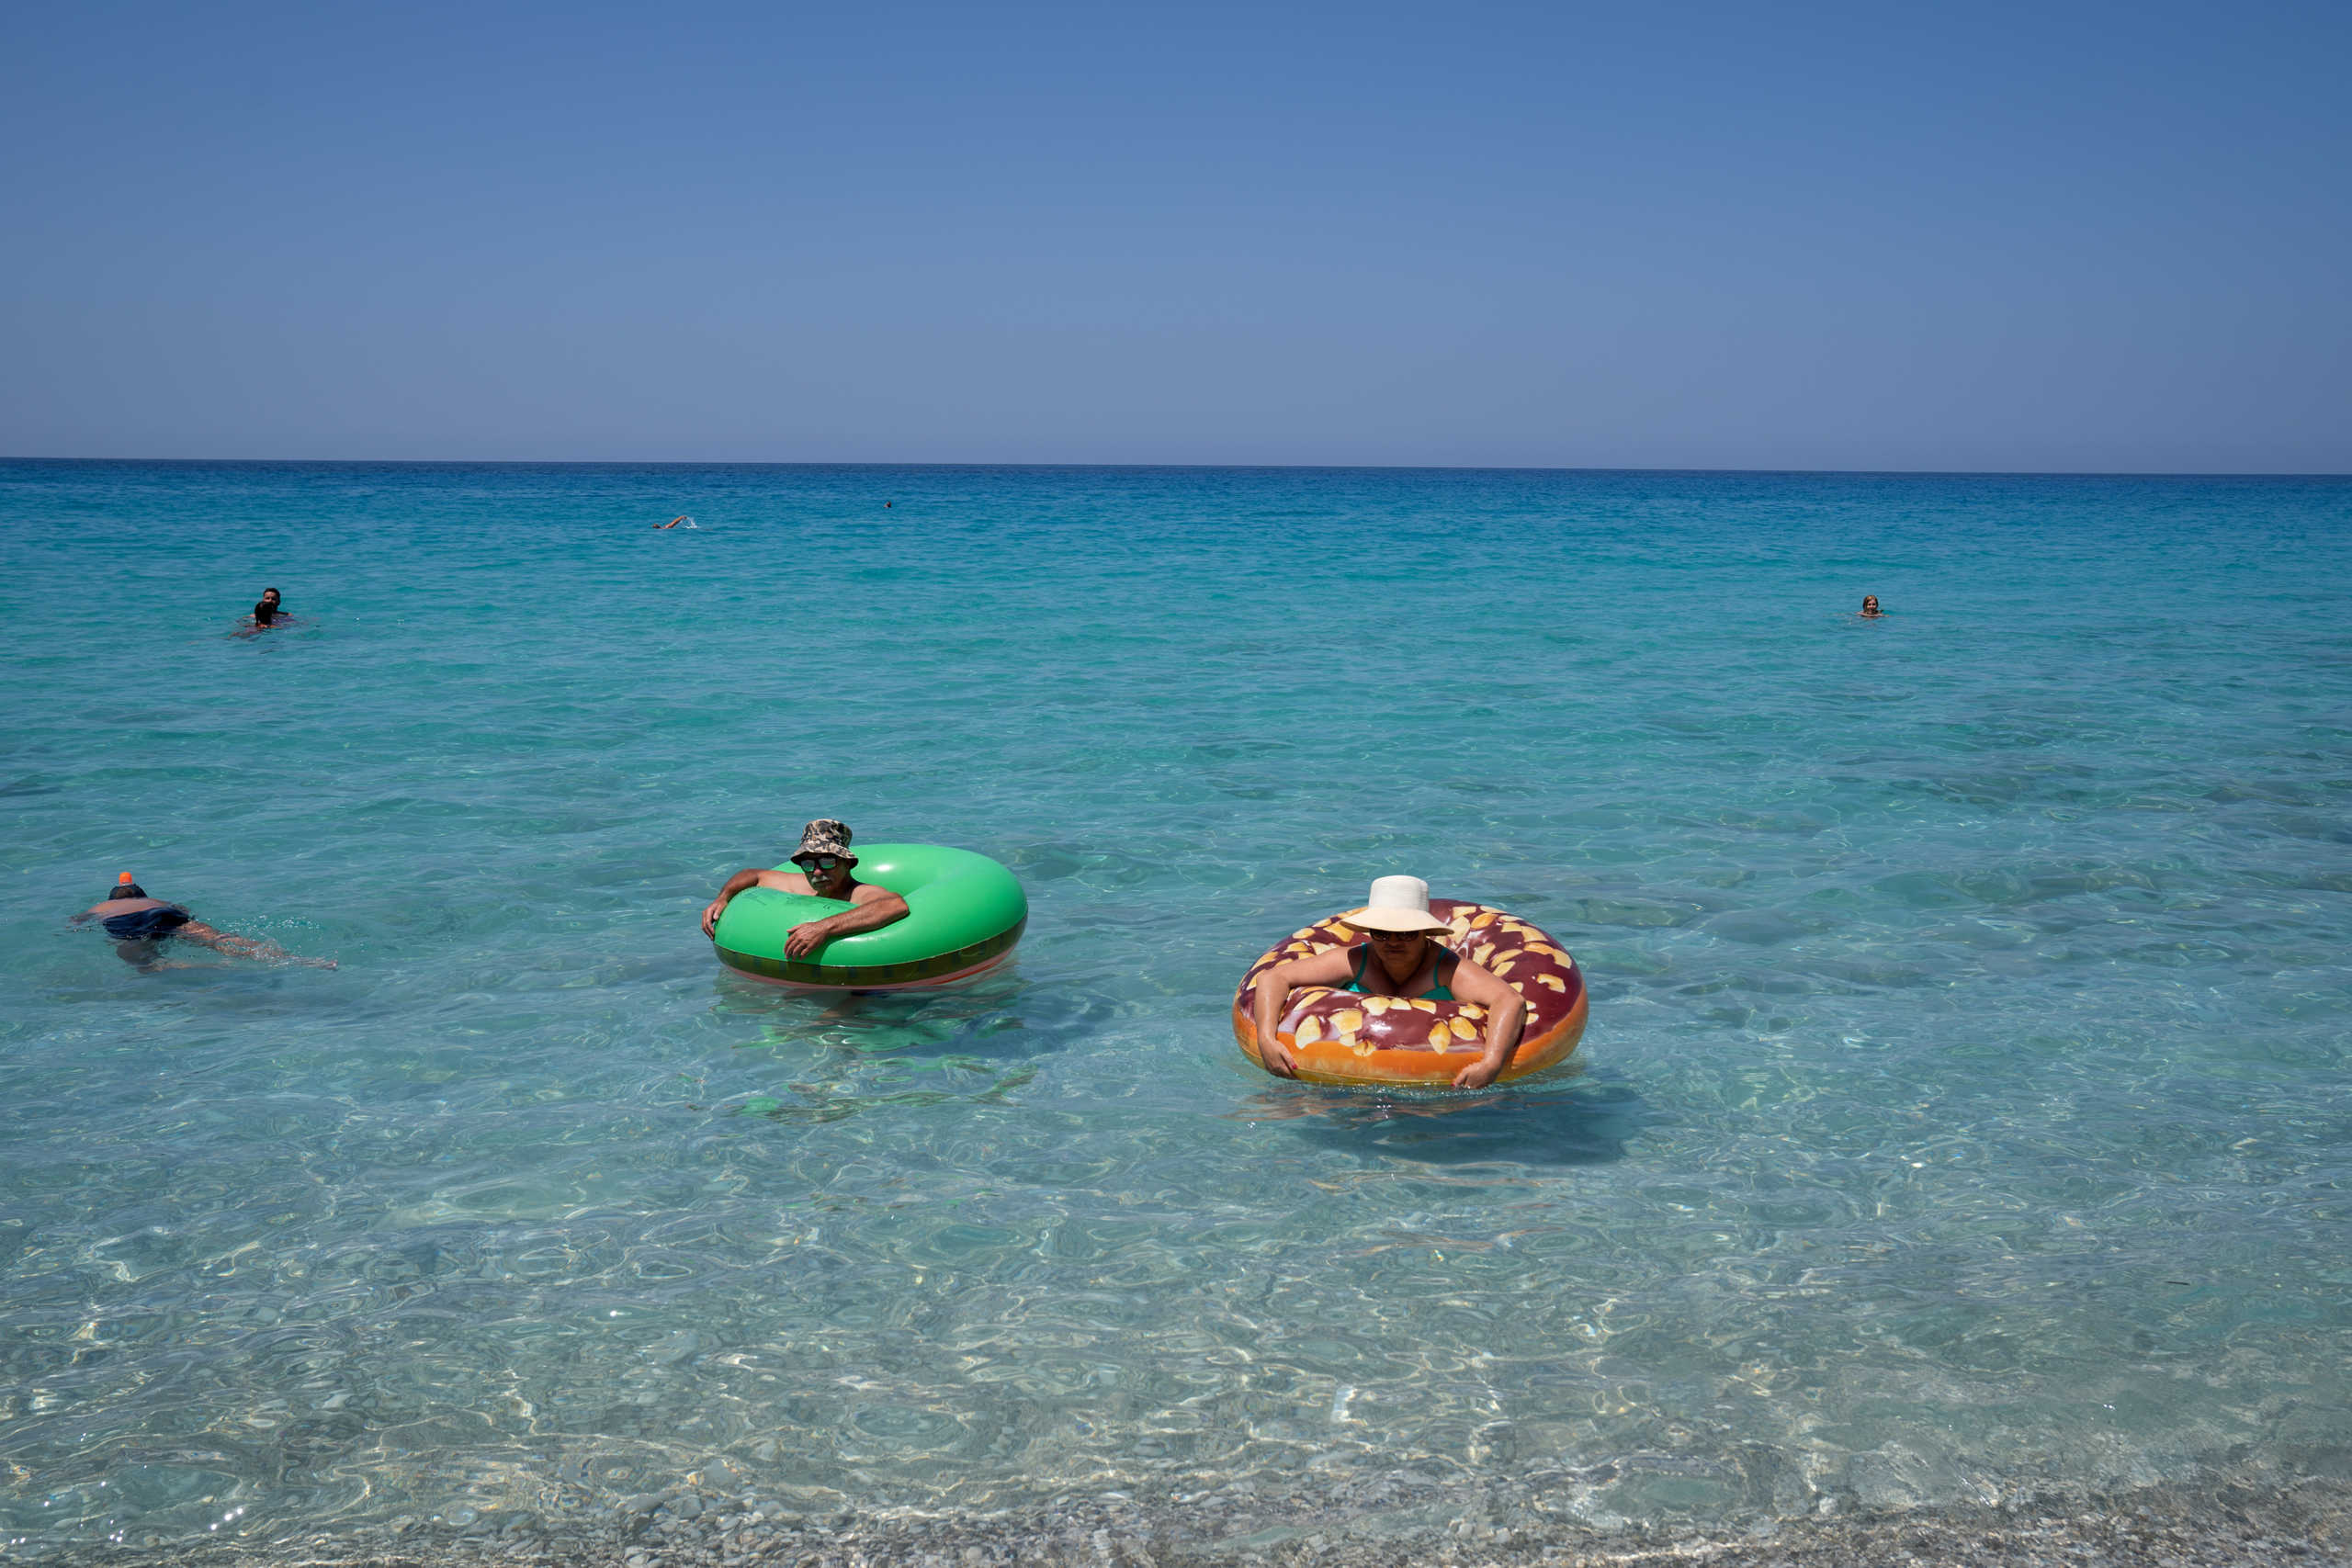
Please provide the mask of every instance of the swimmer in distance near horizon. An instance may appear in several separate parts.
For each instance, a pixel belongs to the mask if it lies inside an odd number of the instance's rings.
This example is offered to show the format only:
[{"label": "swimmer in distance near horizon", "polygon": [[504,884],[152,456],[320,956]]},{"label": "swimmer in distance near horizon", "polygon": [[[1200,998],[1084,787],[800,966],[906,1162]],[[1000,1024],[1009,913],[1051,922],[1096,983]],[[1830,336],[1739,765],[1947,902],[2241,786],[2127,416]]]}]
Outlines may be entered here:
[{"label": "swimmer in distance near horizon", "polygon": [[282,626],[293,624],[295,618],[284,609],[280,592],[276,586],[264,589],[260,599],[253,607],[249,618],[233,636],[249,637]]}]

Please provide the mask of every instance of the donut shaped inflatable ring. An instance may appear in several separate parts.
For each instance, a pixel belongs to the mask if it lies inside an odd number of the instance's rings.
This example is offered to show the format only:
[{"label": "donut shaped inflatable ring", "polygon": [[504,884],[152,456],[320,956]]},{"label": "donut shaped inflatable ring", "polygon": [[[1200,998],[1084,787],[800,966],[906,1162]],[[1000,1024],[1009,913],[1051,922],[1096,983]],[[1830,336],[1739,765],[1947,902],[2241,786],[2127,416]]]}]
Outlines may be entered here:
[{"label": "donut shaped inflatable ring", "polygon": [[993,859],[968,851],[934,845],[879,844],[857,848],[856,876],[905,897],[909,916],[879,930],[834,938],[802,958],[786,957],[785,944],[794,926],[847,910],[848,902],[759,887],[748,889],[729,901],[712,938],[718,957],[729,967],[757,979],[808,988],[872,991],[922,988],[955,983],[989,971],[1009,959],[1025,927],[1027,907],[1024,891],[1010,871]]},{"label": "donut shaped inflatable ring", "polygon": [[[1310,986],[1293,990],[1277,1033],[1297,1062],[1300,1080],[1329,1085],[1395,1085],[1443,1089],[1482,1049],[1488,1010],[1473,1003],[1362,995],[1329,987]],[[1450,928],[1433,938],[1501,978],[1526,999],[1528,1010],[1520,1043],[1497,1081],[1520,1079],[1558,1065],[1575,1050],[1586,1025],[1589,1001],[1580,972],[1567,951],[1542,930],[1498,908],[1464,901],[1432,897],[1430,909]],[[1272,965],[1364,940],[1346,920],[1361,910],[1351,909],[1299,931],[1251,964],[1237,990],[1231,1017],[1235,1036],[1244,1054],[1262,1067],[1252,1013],[1256,979]]]}]

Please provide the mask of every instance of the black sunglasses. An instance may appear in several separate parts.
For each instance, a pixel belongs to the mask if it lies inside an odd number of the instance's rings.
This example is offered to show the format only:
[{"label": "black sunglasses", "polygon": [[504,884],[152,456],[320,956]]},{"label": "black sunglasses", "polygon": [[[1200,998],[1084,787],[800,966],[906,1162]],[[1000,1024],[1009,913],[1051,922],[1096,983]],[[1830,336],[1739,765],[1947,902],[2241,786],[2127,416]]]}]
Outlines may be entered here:
[{"label": "black sunglasses", "polygon": [[828,855],[814,855],[806,857],[796,857],[794,863],[802,867],[804,871],[811,869],[834,870],[843,863],[842,857]]}]

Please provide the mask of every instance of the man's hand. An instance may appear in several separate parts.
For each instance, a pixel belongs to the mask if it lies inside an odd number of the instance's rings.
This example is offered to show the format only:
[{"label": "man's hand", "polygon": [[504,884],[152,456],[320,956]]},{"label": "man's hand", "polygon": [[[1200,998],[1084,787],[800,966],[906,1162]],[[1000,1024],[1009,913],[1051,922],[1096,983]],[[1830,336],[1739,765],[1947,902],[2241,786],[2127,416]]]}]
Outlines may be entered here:
[{"label": "man's hand", "polygon": [[706,908],[702,915],[701,927],[706,936],[715,938],[715,927],[729,900],[723,896],[713,900]]},{"label": "man's hand", "polygon": [[1454,1076],[1451,1086],[1458,1089],[1481,1089],[1493,1082],[1507,1064],[1507,1059],[1483,1057],[1471,1063]]},{"label": "man's hand", "polygon": [[800,924],[791,929],[785,945],[785,954],[790,958],[803,958],[824,942],[831,936],[830,922],[821,920]]}]

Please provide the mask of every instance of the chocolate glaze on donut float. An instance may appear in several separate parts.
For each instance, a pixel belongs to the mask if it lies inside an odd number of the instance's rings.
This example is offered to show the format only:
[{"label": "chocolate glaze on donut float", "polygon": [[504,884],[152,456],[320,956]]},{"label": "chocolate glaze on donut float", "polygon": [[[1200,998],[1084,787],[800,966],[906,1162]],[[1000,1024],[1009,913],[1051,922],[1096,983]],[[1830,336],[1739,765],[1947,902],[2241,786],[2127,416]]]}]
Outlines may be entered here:
[{"label": "chocolate glaze on donut float", "polygon": [[[1278,1036],[1292,1050],[1301,1080],[1323,1084],[1444,1087],[1482,1051],[1488,1010],[1473,1003],[1369,996],[1316,985],[1292,991]],[[1587,1021],[1588,999],[1580,971],[1566,950],[1542,930],[1501,909],[1466,901],[1431,898],[1430,910],[1449,927],[1433,939],[1498,976],[1526,998],[1528,1011],[1519,1043],[1498,1081],[1519,1079],[1555,1066],[1575,1051]],[[1260,975],[1273,964],[1363,942],[1363,934],[1346,921],[1359,910],[1351,909],[1299,931],[1252,964],[1237,990],[1231,1020],[1242,1052],[1262,1066],[1252,1013],[1254,986]]]}]

